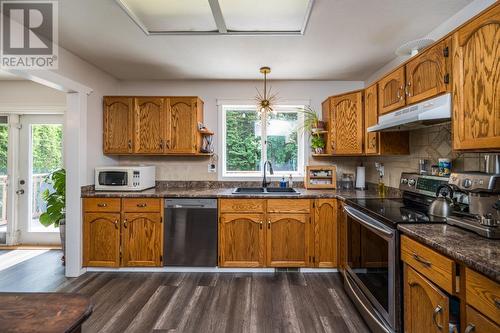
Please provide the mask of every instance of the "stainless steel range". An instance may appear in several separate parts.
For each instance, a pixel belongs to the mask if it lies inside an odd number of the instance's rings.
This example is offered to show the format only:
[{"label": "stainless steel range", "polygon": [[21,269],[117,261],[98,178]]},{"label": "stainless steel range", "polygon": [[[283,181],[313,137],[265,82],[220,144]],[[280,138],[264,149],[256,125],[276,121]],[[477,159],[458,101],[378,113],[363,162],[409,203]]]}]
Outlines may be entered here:
[{"label": "stainless steel range", "polygon": [[355,199],[347,200],[344,208],[347,218],[347,241],[346,266],[343,272],[345,289],[373,332],[402,332],[402,293],[400,277],[399,254],[400,248],[397,224],[402,223],[433,223],[432,219],[427,215],[428,207],[435,197],[437,189],[442,185],[448,183],[448,178],[428,176],[408,173],[402,173],[399,189],[403,192],[403,198],[373,199]]}]

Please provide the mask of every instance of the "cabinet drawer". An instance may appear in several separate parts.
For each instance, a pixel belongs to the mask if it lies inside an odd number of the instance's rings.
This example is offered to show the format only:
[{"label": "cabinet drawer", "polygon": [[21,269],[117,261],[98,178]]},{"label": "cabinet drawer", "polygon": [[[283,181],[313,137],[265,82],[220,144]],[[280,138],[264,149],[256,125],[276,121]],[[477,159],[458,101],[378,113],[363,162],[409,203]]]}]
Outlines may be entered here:
[{"label": "cabinet drawer", "polygon": [[453,295],[455,288],[455,265],[454,261],[419,243],[405,236],[401,236],[401,259],[412,267],[417,271],[425,276],[449,293]]},{"label": "cabinet drawer", "polygon": [[465,332],[484,333],[500,333],[500,327],[470,306],[466,306],[466,327]]},{"label": "cabinet drawer", "polygon": [[85,212],[120,212],[121,206],[121,198],[83,198],[83,208]]},{"label": "cabinet drawer", "polygon": [[497,283],[470,269],[466,268],[466,302],[493,320],[498,324],[500,323],[500,285]]},{"label": "cabinet drawer", "polygon": [[261,199],[220,199],[219,206],[220,212],[239,212],[258,213],[265,212],[265,201]]},{"label": "cabinet drawer", "polygon": [[294,213],[310,213],[310,200],[306,199],[269,199],[267,203],[267,211],[270,213],[283,213],[287,212]]},{"label": "cabinet drawer", "polygon": [[140,198],[128,198],[123,200],[123,212],[161,212],[161,204],[160,199]]}]

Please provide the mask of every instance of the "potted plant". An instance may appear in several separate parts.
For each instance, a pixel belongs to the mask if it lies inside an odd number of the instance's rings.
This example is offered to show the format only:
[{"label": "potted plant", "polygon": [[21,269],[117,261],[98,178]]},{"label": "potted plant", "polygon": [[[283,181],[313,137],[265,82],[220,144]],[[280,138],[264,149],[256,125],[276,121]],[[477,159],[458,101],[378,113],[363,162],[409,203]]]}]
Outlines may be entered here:
[{"label": "potted plant", "polygon": [[324,130],[325,126],[325,123],[319,119],[317,112],[313,110],[310,106],[306,106],[302,109],[299,109],[299,112],[303,114],[304,119],[300,129],[304,131],[305,132],[310,132],[314,134],[315,133],[319,131]]},{"label": "potted plant", "polygon": [[47,183],[52,185],[53,190],[47,189],[41,193],[41,197],[47,203],[46,212],[42,213],[39,218],[40,223],[46,227],[52,225],[59,228],[63,254],[62,260],[64,265],[65,257],[65,200],[66,178],[66,174],[64,169],[58,169],[47,176],[45,180]]},{"label": "potted plant", "polygon": [[325,142],[322,136],[320,135],[312,135],[311,138],[311,147],[314,151],[317,154],[321,154],[324,152]]}]

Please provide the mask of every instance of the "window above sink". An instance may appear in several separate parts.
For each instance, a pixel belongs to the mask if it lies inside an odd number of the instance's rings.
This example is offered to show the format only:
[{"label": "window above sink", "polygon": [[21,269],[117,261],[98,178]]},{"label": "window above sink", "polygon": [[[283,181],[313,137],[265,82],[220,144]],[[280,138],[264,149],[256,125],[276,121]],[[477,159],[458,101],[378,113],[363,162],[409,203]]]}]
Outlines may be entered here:
[{"label": "window above sink", "polygon": [[218,102],[221,114],[222,142],[221,164],[222,172],[222,178],[242,179],[247,178],[262,178],[263,161],[269,160],[272,164],[274,170],[273,179],[284,177],[287,179],[291,175],[295,178],[303,177],[305,141],[304,136],[299,130],[303,122],[303,115],[300,111],[308,102],[286,105],[274,105],[274,112],[266,116],[260,116],[255,105],[248,104],[224,103]]}]

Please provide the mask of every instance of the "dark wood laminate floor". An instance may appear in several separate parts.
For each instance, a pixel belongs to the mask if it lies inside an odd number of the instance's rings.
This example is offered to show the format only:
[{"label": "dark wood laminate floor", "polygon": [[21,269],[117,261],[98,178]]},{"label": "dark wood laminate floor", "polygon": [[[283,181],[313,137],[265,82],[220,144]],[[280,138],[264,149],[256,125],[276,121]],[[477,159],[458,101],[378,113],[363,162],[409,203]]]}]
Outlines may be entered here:
[{"label": "dark wood laminate floor", "polygon": [[[94,312],[83,326],[83,332],[278,332],[368,332],[367,328],[344,292],[339,274],[334,273],[141,273],[88,273],[76,279],[69,279],[55,275],[52,282],[44,282],[45,291],[75,292],[90,296],[94,304]],[[31,259],[22,263],[23,267],[14,266],[0,272],[0,290],[6,291],[5,283],[10,284],[9,291],[20,288],[16,291],[29,291],[28,285],[39,278],[29,277],[31,273],[40,274],[39,263],[30,261],[36,259],[45,263],[47,269],[59,267],[50,265],[51,253],[42,255]],[[22,279],[17,283],[11,279],[17,274]],[[7,277],[2,276],[8,270],[17,270],[17,273],[10,272]],[[43,279],[52,280],[47,272]]]}]

